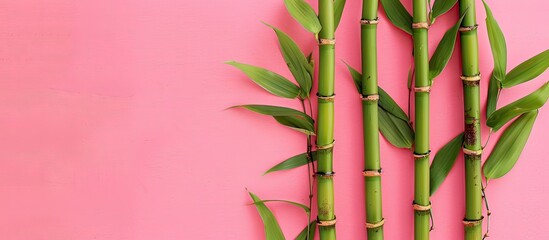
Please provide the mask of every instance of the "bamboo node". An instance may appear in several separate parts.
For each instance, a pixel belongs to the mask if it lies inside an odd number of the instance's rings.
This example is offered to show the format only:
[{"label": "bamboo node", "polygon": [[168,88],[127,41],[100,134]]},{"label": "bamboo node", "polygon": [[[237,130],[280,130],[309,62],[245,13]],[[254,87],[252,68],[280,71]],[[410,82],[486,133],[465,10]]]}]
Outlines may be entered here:
[{"label": "bamboo node", "polygon": [[484,217],[483,215],[480,219],[476,220],[472,220],[464,219],[463,222],[464,226],[467,227],[472,227],[477,226],[482,224]]},{"label": "bamboo node", "polygon": [[382,175],[382,169],[380,168],[381,169],[373,170],[364,170],[362,173],[363,176],[366,177],[377,177]]},{"label": "bamboo node", "polygon": [[337,222],[335,217],[335,215],[333,220],[322,220],[318,219],[318,216],[317,219],[317,225],[323,227],[325,227],[334,226],[336,223]]},{"label": "bamboo node", "polygon": [[360,22],[361,25],[375,25],[379,23],[379,17],[377,17],[373,19],[361,19]]},{"label": "bamboo node", "polygon": [[372,223],[366,222],[365,225],[367,229],[371,229],[378,228],[383,226],[385,222],[385,219],[382,219],[381,221],[374,223]]},{"label": "bamboo node", "polygon": [[415,87],[414,90],[416,92],[425,92],[427,93],[431,91],[431,86],[424,86],[420,87]]},{"label": "bamboo node", "polygon": [[333,102],[335,99],[335,93],[330,96],[323,96],[318,93],[316,94],[318,99],[321,100],[329,102]]},{"label": "bamboo node", "polygon": [[481,156],[483,151],[482,149],[478,150],[474,150],[468,149],[464,147],[462,149],[464,153],[464,154],[474,156]]},{"label": "bamboo node", "polygon": [[336,39],[319,39],[319,45],[335,45],[336,43]]},{"label": "bamboo node", "polygon": [[478,28],[478,24],[476,24],[472,26],[462,26],[459,28],[459,32],[466,32],[476,30]]},{"label": "bamboo node", "polygon": [[318,145],[317,143],[316,148],[318,150],[326,150],[331,149],[333,148],[335,143],[335,138],[332,142],[332,143],[324,145]]},{"label": "bamboo node", "polygon": [[463,81],[472,82],[476,82],[481,80],[481,75],[480,73],[472,76],[463,76],[465,75],[460,76],[460,79]]},{"label": "bamboo node", "polygon": [[316,172],[315,175],[316,176],[323,178],[331,179],[335,176],[335,172]]},{"label": "bamboo node", "polygon": [[362,101],[378,101],[380,97],[378,94],[364,95],[361,94],[361,97]]},{"label": "bamboo node", "polygon": [[428,22],[420,22],[416,23],[412,23],[412,28],[415,29],[429,29],[429,27],[430,27]]},{"label": "bamboo node", "polygon": [[421,205],[414,202],[413,204],[413,208],[416,212],[417,211],[423,212],[430,211],[432,207],[431,208],[431,204],[424,206],[426,205]]},{"label": "bamboo node", "polygon": [[416,160],[419,159],[428,158],[430,155],[431,151],[430,149],[427,153],[421,154],[414,153],[413,155]]}]

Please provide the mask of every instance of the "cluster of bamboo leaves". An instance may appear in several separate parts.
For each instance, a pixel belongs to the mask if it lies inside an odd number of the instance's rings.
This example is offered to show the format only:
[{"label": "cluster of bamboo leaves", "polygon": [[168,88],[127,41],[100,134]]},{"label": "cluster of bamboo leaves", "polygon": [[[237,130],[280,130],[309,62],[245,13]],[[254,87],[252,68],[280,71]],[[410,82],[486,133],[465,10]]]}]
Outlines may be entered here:
[{"label": "cluster of bamboo leaves", "polygon": [[[311,53],[307,55],[303,52],[292,38],[282,31],[270,25],[265,24],[273,29],[277,37],[282,56],[296,83],[279,74],[261,67],[232,61],[226,63],[241,70],[248,78],[268,92],[279,97],[300,100],[303,110],[298,110],[281,106],[251,104],[235,106],[231,108],[243,108],[261,114],[271,116],[280,124],[305,134],[307,138],[307,151],[289,158],[267,170],[265,174],[283,170],[287,170],[306,165],[309,167],[308,175],[310,195],[312,199],[311,170],[314,170],[314,161],[316,161],[316,151],[312,150],[311,137],[315,135],[315,128],[310,99],[314,76],[314,61]],[[308,223],[295,239],[300,240],[309,240],[314,238],[316,230],[316,220],[311,221],[311,200],[308,205],[285,200],[261,200],[256,194],[248,192],[259,213],[264,225],[266,240],[281,240],[285,238],[277,219],[265,203],[270,202],[284,202],[302,208],[307,215]],[[287,9],[293,18],[314,35],[317,40],[321,26],[317,15],[311,6],[303,0],[284,0]],[[334,12],[335,26],[337,27],[341,18],[345,0],[334,0]]]},{"label": "cluster of bamboo leaves", "polygon": [[[488,5],[484,2],[487,17],[486,24],[494,61],[494,69],[490,78],[486,111],[486,125],[495,133],[511,122],[505,129],[483,166],[483,173],[487,180],[502,177],[511,170],[517,161],[527,141],[540,108],[546,103],[549,97],[549,82],[545,82],[539,89],[497,110],[497,102],[501,91],[534,79],[543,73],[549,66],[549,49],[529,59],[507,72],[507,52],[505,38]],[[305,134],[308,139],[308,147],[306,152],[292,157],[270,168],[265,174],[278,171],[291,169],[306,165],[314,167],[316,152],[311,149],[311,139],[316,133],[310,100],[314,77],[314,62],[311,54],[306,55],[289,35],[274,27],[267,25],[275,31],[283,58],[294,78],[296,84],[281,75],[263,68],[232,61],[227,63],[238,68],[254,82],[270,93],[279,97],[299,100],[303,107],[302,111],[281,106],[259,105],[240,105],[235,107],[248,109],[257,113],[273,117],[278,123]],[[382,135],[393,145],[399,148],[413,149],[414,131],[408,114],[383,89],[379,88],[379,128]],[[266,239],[286,239],[277,220],[265,203],[274,201],[287,203],[303,208],[310,221],[295,239],[314,239],[316,224],[311,220],[311,204],[307,205],[285,200],[262,200],[257,196],[250,192],[251,197],[264,223]],[[463,145],[463,132],[450,141],[438,151],[431,165],[430,176],[430,188],[431,196],[438,189],[452,168]],[[431,83],[444,70],[452,55],[463,15],[443,36],[429,62],[429,79]],[[311,6],[303,0],[284,0],[287,9],[293,18],[317,38],[321,28],[317,15]],[[393,25],[411,35],[412,31],[412,17],[399,0],[381,0],[387,17]],[[435,0],[429,13],[431,25],[439,17],[450,10],[458,0]],[[346,0],[334,0],[335,27],[338,26]],[[359,93],[361,93],[361,73],[347,64],[349,70]],[[413,66],[408,77],[408,88],[412,90]]]},{"label": "cluster of bamboo leaves", "polygon": [[[549,66],[549,50],[546,50],[516,66],[511,71],[507,72],[507,49],[504,35],[487,3],[483,1],[486,12],[486,25],[494,62],[494,68],[490,77],[486,109],[486,124],[493,132],[497,132],[510,122],[503,132],[483,165],[483,176],[488,180],[502,177],[512,169],[518,160],[527,142],[539,110],[547,101],[549,97],[549,82],[545,82],[539,89],[509,104],[497,109],[497,104],[501,91],[534,79],[543,73]],[[463,134],[459,134],[442,148],[435,157],[431,172],[431,185],[436,184],[435,190],[444,180],[454,164],[461,149],[463,141]]]}]

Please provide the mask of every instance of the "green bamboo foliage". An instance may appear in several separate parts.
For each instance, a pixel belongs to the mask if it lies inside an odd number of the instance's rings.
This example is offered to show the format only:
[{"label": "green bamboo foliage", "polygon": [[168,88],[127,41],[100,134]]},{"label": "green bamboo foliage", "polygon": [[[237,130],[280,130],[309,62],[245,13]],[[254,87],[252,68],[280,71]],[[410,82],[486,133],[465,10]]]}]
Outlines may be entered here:
[{"label": "green bamboo foliage", "polygon": [[[453,139],[438,152],[431,167],[431,195],[441,185],[456,160],[459,150],[463,147],[466,169],[466,192],[465,239],[479,240],[488,237],[491,215],[480,176],[484,176],[487,184],[488,180],[502,177],[509,172],[518,160],[526,144],[539,110],[547,101],[549,97],[549,83],[545,82],[539,89],[497,110],[497,102],[502,90],[531,80],[542,74],[549,66],[549,50],[544,51],[520,64],[507,73],[507,51],[505,38],[501,29],[488,5],[484,2],[486,13],[486,24],[494,62],[494,68],[489,80],[488,95],[486,106],[486,125],[491,128],[491,133],[504,128],[506,124],[515,119],[504,131],[482,167],[480,161],[481,153],[487,150],[480,146],[480,103],[479,88],[480,74],[478,70],[478,52],[474,2],[470,0],[460,0],[461,26],[459,30],[461,34],[463,75],[465,114],[465,132]],[[483,199],[487,212],[487,230],[482,236],[482,207]]]},{"label": "green bamboo foliage", "polygon": [[[318,122],[316,131],[314,126],[313,111],[310,97],[314,76],[314,62],[311,58],[312,54],[306,56],[290,36],[273,26],[265,24],[273,29],[277,37],[282,56],[297,84],[278,74],[263,68],[233,61],[226,63],[239,69],[258,85],[273,95],[280,97],[299,100],[302,106],[301,110],[278,106],[252,104],[235,106],[231,108],[243,108],[264,115],[270,116],[280,124],[305,134],[307,142],[306,147],[306,152],[289,158],[267,170],[264,174],[295,168],[308,165],[309,199],[308,206],[303,204],[284,200],[262,200],[252,193],[250,195],[263,221],[265,228],[266,239],[278,240],[285,239],[277,220],[265,203],[270,202],[281,202],[290,204],[303,208],[309,220],[303,230],[295,239],[302,240],[313,240],[317,224],[319,225],[320,239],[325,240],[335,239],[335,225],[332,158],[333,140],[334,57],[334,47],[335,43],[334,32],[340,21],[346,0],[319,0],[319,15],[317,16],[312,7],[303,0],[283,0],[291,16],[307,30],[313,33],[319,44],[320,56],[319,86]],[[318,218],[314,222],[311,218],[311,211],[313,195],[313,181],[317,178],[311,178],[313,171],[318,178]],[[316,150],[313,150],[313,139],[316,135]]]},{"label": "green bamboo foliage", "polygon": [[[504,35],[492,12],[487,3],[483,1],[487,16],[486,21],[489,39],[494,60],[494,69],[490,78],[487,103],[487,119],[486,123],[494,132],[503,128],[508,122],[513,121],[504,130],[482,167],[482,172],[486,180],[486,187],[489,180],[503,177],[506,174],[512,169],[518,160],[527,142],[533,127],[540,108],[546,103],[549,97],[549,82],[546,81],[539,89],[507,105],[497,109],[497,102],[503,89],[507,89],[525,82],[535,79],[549,68],[549,50],[546,50],[518,65],[509,72],[506,71],[507,59],[507,54],[506,43]],[[490,211],[487,204],[484,189],[482,189],[482,195],[486,204],[488,218],[487,229],[484,237],[488,236],[490,224]],[[480,235],[477,234],[472,238],[467,239],[480,239]]]}]

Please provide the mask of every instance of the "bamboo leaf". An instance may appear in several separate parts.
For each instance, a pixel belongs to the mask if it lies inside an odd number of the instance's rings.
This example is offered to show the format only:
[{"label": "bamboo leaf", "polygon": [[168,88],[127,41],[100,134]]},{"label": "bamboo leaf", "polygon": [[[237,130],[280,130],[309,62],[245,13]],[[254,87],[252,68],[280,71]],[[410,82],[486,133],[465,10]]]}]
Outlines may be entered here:
[{"label": "bamboo leaf", "polygon": [[346,65],[350,73],[354,84],[359,94],[363,93],[362,92],[362,74],[348,64],[344,62]]},{"label": "bamboo leaf", "polygon": [[249,191],[249,194],[253,201],[256,208],[259,213],[264,225],[265,234],[266,240],[286,240],[283,234],[279,224],[277,220],[269,208],[265,204],[260,202],[262,200],[254,194]]},{"label": "bamboo leaf", "polygon": [[307,30],[315,34],[318,34],[322,28],[319,20],[315,12],[311,6],[307,2],[303,0],[284,0],[287,9],[291,16],[298,22]]},{"label": "bamboo leaf", "polygon": [[390,143],[396,147],[401,148],[411,148],[414,138],[414,133],[410,126],[409,126],[407,122],[391,114],[379,106],[379,129],[382,134]]},{"label": "bamboo leaf", "polygon": [[496,109],[500,91],[500,83],[495,77],[493,73],[492,72],[489,83],[487,100],[486,109],[486,116],[489,117]]},{"label": "bamboo leaf", "polygon": [[263,105],[238,105],[230,108],[243,108],[262,114],[274,117],[276,121],[281,124],[309,135],[314,135],[314,120],[309,116],[297,110],[289,108],[275,106]]},{"label": "bamboo leaf", "polygon": [[439,75],[446,66],[450,59],[454,50],[454,47],[456,42],[458,30],[462,21],[464,17],[467,12],[467,9],[457,22],[457,23],[446,32],[441,40],[438,45],[429,63],[429,80],[432,81]]},{"label": "bamboo leaf", "polygon": [[346,2],[346,0],[334,0],[334,32],[336,28],[337,29],[341,19],[343,10]]},{"label": "bamboo leaf", "polygon": [[537,77],[543,73],[549,66],[549,50],[547,50],[531,58],[520,64],[509,72],[506,76],[504,80],[502,80],[502,87],[507,88],[529,81]]},{"label": "bamboo leaf", "polygon": [[512,169],[516,163],[526,144],[536,118],[539,111],[535,110],[536,111],[531,111],[524,114],[512,123],[504,132],[499,139],[490,155],[483,166],[483,170],[484,174],[487,179],[494,179],[502,177]]},{"label": "bamboo leaf", "polygon": [[301,208],[308,214],[310,214],[311,211],[309,207],[305,205],[296,202],[285,200],[262,200],[260,201],[256,201],[252,204],[259,204],[269,202],[276,202],[287,203]]},{"label": "bamboo leaf", "polygon": [[[301,153],[303,154],[296,155],[274,166],[265,172],[264,175],[270,173],[278,171],[285,170],[293,169],[298,167],[303,166],[308,164],[309,160],[307,157],[307,153]],[[316,151],[312,151],[312,161],[316,161]]]},{"label": "bamboo leaf", "polygon": [[[316,229],[316,221],[311,221],[308,226],[305,226],[305,227],[295,239],[296,240],[313,240],[315,235]],[[309,230],[309,235],[307,239],[307,236],[307,230]]]},{"label": "bamboo leaf", "polygon": [[507,56],[506,41],[502,31],[496,20],[493,15],[491,10],[485,1],[483,0],[483,3],[485,7],[486,15],[487,15],[486,20],[488,35],[494,61],[494,67],[493,74],[497,80],[502,81],[505,79],[506,70],[507,62]]},{"label": "bamboo leaf", "polygon": [[245,73],[250,79],[263,88],[267,91],[274,95],[281,97],[293,99],[297,97],[300,92],[299,87],[282,76],[266,69],[250,65],[239,63],[234,61],[226,62],[226,63],[235,67],[239,69]]},{"label": "bamboo leaf", "polygon": [[295,116],[275,116],[274,119],[279,123],[290,128],[298,131],[308,135],[315,135],[315,133],[314,124],[304,121],[300,118]]},{"label": "bamboo leaf", "polygon": [[499,130],[500,128],[512,119],[524,113],[534,110],[538,109],[544,105],[547,101],[549,97],[549,82],[546,82],[542,87],[528,95],[505,106],[492,113],[487,120],[487,125],[495,131]]},{"label": "bamboo leaf", "polygon": [[[389,94],[380,87],[378,87],[378,93],[380,97],[379,106],[388,112],[396,117],[401,119],[409,123],[409,119],[407,115],[394,100]],[[349,64],[345,63],[351,75],[358,92],[361,94],[362,76],[360,72],[350,66]]]},{"label": "bamboo leaf", "polygon": [[274,27],[270,25],[266,24],[274,30],[278,38],[280,48],[284,59],[288,67],[295,79],[299,84],[303,94],[304,94],[303,98],[308,98],[312,87],[312,75],[309,73],[312,72],[312,68],[309,62],[304,54],[298,46],[293,39],[292,39],[285,33]]},{"label": "bamboo leaf", "polygon": [[434,23],[436,18],[442,15],[450,10],[457,2],[457,0],[435,0],[435,1],[432,8],[431,15],[431,22]]},{"label": "bamboo leaf", "polygon": [[465,134],[461,133],[453,139],[440,149],[436,154],[432,163],[430,167],[430,195],[432,196],[440,186],[443,182],[449,173],[451,169],[454,165],[462,147],[464,136]]},{"label": "bamboo leaf", "polygon": [[398,28],[411,35],[412,33],[412,17],[409,12],[405,9],[400,0],[381,0],[384,9],[388,19]]},{"label": "bamboo leaf", "polygon": [[385,110],[389,113],[400,119],[406,121],[404,122],[409,122],[409,118],[402,108],[398,105],[390,95],[380,87],[378,87],[378,92],[380,97],[379,100],[379,106]]}]

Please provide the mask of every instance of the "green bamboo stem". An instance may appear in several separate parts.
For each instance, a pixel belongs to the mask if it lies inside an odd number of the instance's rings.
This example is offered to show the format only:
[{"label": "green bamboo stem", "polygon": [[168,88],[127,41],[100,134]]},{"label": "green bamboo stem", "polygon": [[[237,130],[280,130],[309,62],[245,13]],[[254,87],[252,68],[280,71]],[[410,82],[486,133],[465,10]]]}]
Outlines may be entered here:
[{"label": "green bamboo stem", "polygon": [[[429,182],[430,166],[429,155],[430,151],[429,142],[429,95],[428,87],[430,87],[430,81],[428,77],[429,69],[428,40],[428,28],[414,27],[413,30],[414,56],[415,72],[415,130],[416,131],[415,138],[414,153],[417,155],[415,161],[415,184],[414,203],[425,207],[430,206],[430,189]],[[419,240],[428,240],[430,228],[430,211],[423,209],[415,209],[414,220],[414,239]],[[427,0],[413,0],[413,19],[414,25],[419,23],[424,25],[428,23],[427,12]]]},{"label": "green bamboo stem", "polygon": [[[465,156],[465,172],[466,206],[465,221],[471,221],[470,224],[465,224],[465,240],[478,240],[482,239],[482,182],[480,154],[475,154],[467,153]],[[478,41],[476,26],[476,21],[475,0],[459,0],[460,14],[464,14],[467,9],[467,12],[462,22],[461,27],[473,27],[471,31],[460,31],[462,58],[462,74],[464,78],[470,77],[480,76],[479,68]],[[479,151],[483,148],[481,146],[480,123],[480,92],[479,81],[467,81],[463,81],[465,131],[464,148],[470,150],[469,152]]]},{"label": "green bamboo stem", "polygon": [[319,34],[319,63],[318,100],[317,150],[318,164],[317,195],[319,232],[321,240],[336,240],[334,204],[333,164],[334,120],[334,104],[333,100],[334,94],[335,51],[334,24],[334,13],[333,0],[319,0],[319,19],[322,26],[322,30]]},{"label": "green bamboo stem", "polygon": [[[377,67],[377,39],[378,0],[363,0],[362,21],[366,23],[361,24],[362,75],[362,93],[363,97],[372,96],[377,96],[378,92]],[[364,159],[364,171],[381,172],[380,160],[379,141],[378,104],[378,100],[371,101],[366,100],[362,102],[363,115]],[[364,178],[365,196],[365,202],[367,229],[367,239],[372,240],[383,240],[383,226],[381,182],[381,176],[366,176],[366,173]]]}]

